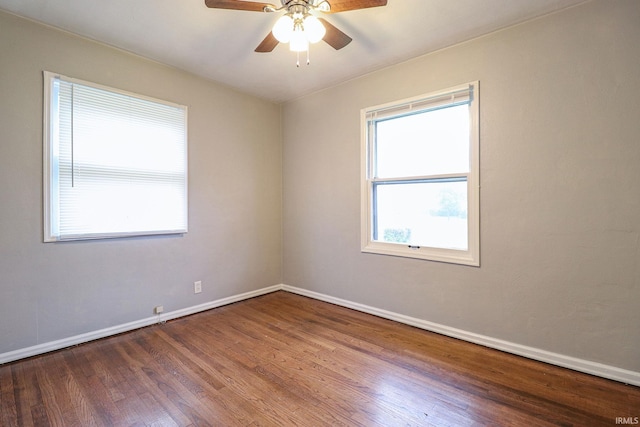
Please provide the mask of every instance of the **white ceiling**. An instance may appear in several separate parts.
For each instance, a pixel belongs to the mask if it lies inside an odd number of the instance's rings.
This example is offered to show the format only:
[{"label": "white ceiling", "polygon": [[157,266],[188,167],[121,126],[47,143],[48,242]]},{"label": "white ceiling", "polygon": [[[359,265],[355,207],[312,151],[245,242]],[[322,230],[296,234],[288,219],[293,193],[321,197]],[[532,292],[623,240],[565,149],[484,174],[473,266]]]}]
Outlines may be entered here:
[{"label": "white ceiling", "polygon": [[[0,0],[0,9],[63,29],[205,77],[260,97],[279,102],[286,101],[396,63],[452,45],[530,19],[581,3],[586,0],[388,0],[388,6],[324,15],[324,18],[352,37],[354,42],[338,52],[323,42],[311,46],[311,65],[305,65],[306,56],[296,68],[296,54],[289,51],[287,45],[280,45],[271,53],[255,53],[254,49],[268,33],[280,14],[216,9],[207,8],[202,0]],[[279,0],[270,1],[279,5]]]}]

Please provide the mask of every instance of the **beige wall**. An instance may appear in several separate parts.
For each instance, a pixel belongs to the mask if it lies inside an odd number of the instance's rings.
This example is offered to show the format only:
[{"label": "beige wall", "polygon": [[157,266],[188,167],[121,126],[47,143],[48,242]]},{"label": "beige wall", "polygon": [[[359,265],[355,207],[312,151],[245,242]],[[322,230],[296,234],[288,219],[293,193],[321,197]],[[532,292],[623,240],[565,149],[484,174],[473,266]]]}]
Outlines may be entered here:
[{"label": "beige wall", "polygon": [[[501,340],[637,372],[640,368],[640,125],[640,2],[634,0],[595,1],[373,73],[327,90],[288,103],[283,107],[284,169],[284,283],[301,288]],[[481,268],[360,253],[360,109],[432,91],[479,79],[481,85]]]},{"label": "beige wall", "polygon": [[[281,120],[280,106],[232,91],[228,88],[123,52],[5,14],[0,12],[0,354],[152,317],[154,305],[162,305],[169,312],[281,283]],[[182,236],[157,237],[47,244],[42,243],[42,105],[43,69],[187,105],[189,109],[189,233]],[[194,296],[192,283],[197,280],[203,281],[203,293]]]}]

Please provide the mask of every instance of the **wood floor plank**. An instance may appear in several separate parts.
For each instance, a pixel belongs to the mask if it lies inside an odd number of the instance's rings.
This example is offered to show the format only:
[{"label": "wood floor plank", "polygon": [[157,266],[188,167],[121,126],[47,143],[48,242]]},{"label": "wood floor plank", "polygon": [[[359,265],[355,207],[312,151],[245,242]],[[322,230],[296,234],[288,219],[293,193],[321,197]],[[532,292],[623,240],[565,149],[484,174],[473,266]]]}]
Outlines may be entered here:
[{"label": "wood floor plank", "polygon": [[[607,410],[609,415],[596,417],[593,413],[585,412],[580,408],[592,408],[593,405],[566,405],[554,398],[547,399],[543,397],[550,391],[549,387],[540,387],[539,381],[530,381],[522,384],[517,372],[536,372],[536,369],[522,369],[513,364],[500,362],[501,369],[492,368],[494,358],[512,360],[514,356],[444,337],[430,334],[431,340],[424,340],[425,332],[405,325],[398,325],[398,329],[402,329],[404,333],[417,334],[421,337],[420,341],[440,341],[447,350],[443,351],[432,344],[429,352],[411,350],[412,357],[401,363],[408,364],[425,378],[430,377],[455,387],[455,394],[462,395],[466,392],[470,392],[472,397],[486,395],[481,406],[486,407],[488,402],[498,401],[516,411],[523,411],[535,416],[538,421],[547,420],[569,423],[573,421],[606,424],[606,420],[615,419],[614,413],[627,412],[623,410],[612,412],[610,407],[602,406],[602,411]],[[378,358],[389,361],[388,352],[379,351],[368,342],[369,337],[375,337],[377,344],[393,336],[380,333],[376,323],[387,322],[383,319],[372,319],[372,325],[366,325],[364,332],[358,325],[358,319],[351,324],[350,317],[358,315],[353,312],[336,321],[330,317],[324,317],[315,310],[316,301],[308,301],[301,304],[295,300],[295,304],[279,311],[301,316],[305,313],[313,313],[318,318],[312,323],[321,322],[324,328],[316,328],[327,339],[336,340],[359,351],[376,354]],[[394,339],[384,345],[389,348],[417,349],[416,342],[405,341],[399,346]],[[572,402],[580,402],[586,393],[578,394],[571,390],[565,390],[562,397]],[[573,375],[588,380],[595,378],[554,367],[555,372],[563,371],[563,375]],[[528,364],[533,363],[538,367],[547,365],[518,358],[521,363]],[[416,364],[424,353],[429,355],[422,366]],[[527,390],[532,388],[537,389],[531,399]],[[519,389],[515,390],[508,384],[516,384]],[[474,356],[478,351],[484,356],[479,358]],[[469,372],[475,372],[474,378],[469,378]],[[341,336],[340,331],[347,332],[346,337]],[[457,348],[453,354],[449,347]],[[455,358],[450,355],[458,353]]]},{"label": "wood floor plank", "polygon": [[294,393],[301,405],[316,407],[333,403],[331,412],[323,411],[318,411],[323,423],[339,423],[349,419],[349,408],[342,408],[338,405],[345,403],[334,399],[331,393],[323,393],[323,389],[314,387],[312,383],[321,384],[327,380],[313,375],[314,371],[313,366],[309,366],[300,356],[294,357],[301,347],[300,343],[293,344],[287,340],[287,335],[281,334],[276,336],[282,339],[275,339],[269,334],[269,330],[263,326],[268,321],[260,319],[253,321],[248,321],[248,316],[234,317],[229,316],[236,330],[243,334],[253,336],[254,341],[261,341],[262,345],[258,347],[254,346],[246,346],[249,355],[260,364],[260,371],[263,375],[287,388]]},{"label": "wood floor plank", "polygon": [[[200,375],[204,375],[203,380],[208,382],[213,377],[216,383],[225,383],[224,387],[216,387],[219,393],[217,401],[236,418],[238,425],[249,425],[255,422],[262,426],[272,414],[268,413],[271,408],[264,408],[261,396],[272,393],[260,391],[265,387],[257,381],[252,381],[252,378],[245,379],[236,374],[242,372],[253,374],[255,366],[247,370],[246,365],[237,363],[234,359],[238,354],[231,352],[225,352],[224,349],[214,350],[206,344],[200,347],[207,340],[203,336],[183,331],[179,331],[173,338],[189,347],[192,355],[191,360],[195,361],[204,370],[198,371]],[[252,400],[256,401],[250,405],[246,404]]]},{"label": "wood floor plank", "polygon": [[543,426],[612,426],[618,417],[640,417],[640,388],[630,386],[511,355],[308,298],[281,291],[46,355],[0,366],[0,425],[5,426],[294,426]]},{"label": "wood floor plank", "polygon": [[[210,329],[199,325],[190,329],[188,334],[182,334],[174,339],[190,340],[191,345],[197,348],[200,355],[207,353],[214,355],[214,359],[209,359],[209,363],[222,374],[227,385],[226,389],[228,393],[233,393],[246,402],[250,403],[255,416],[265,417],[273,422],[284,413],[289,414],[289,418],[295,419],[301,403],[299,396],[292,392],[291,388],[295,388],[295,384],[289,384],[289,387],[284,388],[280,386],[281,381],[273,381],[273,378],[266,378],[259,374],[262,372],[258,364],[252,357],[250,347],[253,343],[236,332],[236,336],[221,337],[214,328],[220,328],[220,323],[216,322]],[[212,332],[217,339],[221,339],[221,345],[215,348],[206,345],[210,340]],[[304,419],[299,419],[295,422],[299,425],[304,424]],[[228,322],[228,316],[224,315],[221,323]],[[227,323],[225,328],[233,329]],[[245,373],[239,376],[238,372]],[[310,418],[316,418],[312,414]]]},{"label": "wood floor plank", "polygon": [[[140,333],[132,334],[131,340],[119,342],[119,346],[124,350],[121,354],[124,358],[126,364],[135,377],[133,381],[137,384],[138,395],[142,395],[148,393],[152,396],[154,400],[160,404],[165,412],[179,425],[190,425],[196,423],[200,418],[199,414],[192,412],[186,403],[171,385],[170,372],[164,372],[162,366],[158,364],[155,360],[138,345],[137,340],[139,335],[145,336],[153,332],[150,327]],[[198,419],[195,421],[193,416]]]},{"label": "wood floor plank", "polygon": [[[346,415],[353,419],[355,414],[363,411],[367,404],[375,400],[370,397],[373,391],[362,385],[362,380],[374,376],[374,372],[367,369],[366,364],[360,363],[349,364],[348,358],[343,358],[340,369],[333,369],[335,364],[329,367],[314,363],[309,366],[309,353],[315,353],[298,342],[294,345],[294,341],[284,343],[283,350],[278,349],[279,340],[272,339],[275,343],[271,351],[273,358],[271,365],[277,365],[285,374],[291,382],[298,384],[299,389],[304,389],[306,395],[312,396],[312,401],[319,401],[313,405],[325,404],[334,411],[342,406]],[[400,407],[404,408],[404,401],[386,401],[387,414],[392,415]],[[333,390],[346,390],[359,398],[354,402],[345,401],[340,394],[333,392]],[[401,411],[403,417],[417,422],[421,420],[423,414],[411,415],[409,411]],[[338,352],[334,349],[331,353],[334,357]],[[251,317],[245,312],[245,320]],[[351,407],[346,407],[345,402],[349,402]],[[249,324],[250,329],[256,327]],[[270,338],[265,336],[267,342]]]},{"label": "wood floor plank", "polygon": [[34,391],[31,387],[31,382],[29,378],[29,372],[33,363],[33,360],[28,360],[24,363],[11,366],[11,373],[14,386],[14,401],[16,405],[17,424],[23,426],[30,426],[34,425],[31,412],[32,398]]},{"label": "wood floor plank", "polygon": [[217,382],[211,383],[206,376],[201,376],[202,372],[190,361],[191,355],[179,351],[178,347],[173,345],[171,341],[162,338],[164,334],[160,331],[148,340],[141,340],[137,342],[158,362],[165,372],[170,372],[171,385],[179,392],[180,396],[192,403],[181,402],[181,408],[192,416],[198,415],[200,419],[215,419],[220,423],[226,425],[235,424],[234,412],[231,411],[229,406],[224,404],[219,392],[220,386]]},{"label": "wood floor plank", "polygon": [[[295,346],[286,340],[286,336],[281,340],[275,340],[264,334],[260,339],[263,345],[242,345],[249,356],[255,359],[259,364],[255,369],[265,380],[278,385],[289,392],[293,392],[299,405],[319,407],[323,405],[331,407],[331,411],[323,411],[319,412],[323,417],[327,412],[331,416],[321,419],[326,423],[335,423],[341,420],[348,420],[353,412],[357,411],[358,407],[335,396],[331,390],[339,385],[329,386],[331,379],[318,373],[318,366],[310,366],[306,357],[300,351],[299,345]],[[233,320],[234,328],[242,333],[249,333],[263,329],[259,323],[248,322],[247,319],[228,317]]]},{"label": "wood floor plank", "polygon": [[11,374],[11,370],[8,366],[4,368],[0,367],[4,371],[4,375],[0,374],[0,425],[18,425],[17,416],[17,403],[15,399],[13,376]]},{"label": "wood floor plank", "polygon": [[41,385],[42,410],[46,411],[51,422],[51,425],[57,426],[64,425],[80,425],[77,418],[67,417],[69,407],[71,402],[65,398],[65,394],[55,392],[59,384],[64,384],[64,380],[59,369],[57,369],[57,357],[50,357],[50,363],[45,364],[41,358],[33,359],[37,367],[36,376],[38,381]]},{"label": "wood floor plank", "polygon": [[[399,376],[404,376],[402,387],[405,391],[409,386],[407,373],[398,369],[392,364],[383,364],[384,375],[380,375],[380,360],[376,357],[368,356],[373,353],[380,354],[384,349],[380,346],[362,341],[355,341],[352,336],[345,335],[335,330],[327,331],[326,325],[314,331],[302,332],[309,333],[323,334],[325,339],[331,339],[334,343],[334,347],[341,346],[337,349],[314,361],[330,369],[336,366],[340,367],[342,375],[355,385],[359,385],[364,378],[364,383],[375,384],[384,389],[387,394],[392,391],[390,381],[397,380]],[[415,396],[420,396],[420,403],[429,405],[424,398],[432,391],[427,388],[423,388],[420,394],[404,396],[401,395],[394,399],[387,395],[385,404],[396,408],[388,410],[400,410],[407,416],[406,406],[407,400]],[[416,419],[421,419],[424,412],[417,410],[415,415]],[[464,410],[467,406],[465,402],[459,402],[460,409]],[[375,394],[376,390],[367,390],[367,394]],[[326,372],[322,374],[329,377],[331,374]]]},{"label": "wood floor plank", "polygon": [[[236,377],[235,371],[242,371],[246,365],[239,368],[233,363],[230,365],[225,362],[234,360],[239,358],[239,354],[235,352],[232,357],[216,354],[216,360],[221,360],[223,363],[218,363],[209,359],[208,364],[215,366],[218,372],[222,373],[228,382],[228,384],[223,393],[216,394],[215,402],[221,405],[221,409],[225,409],[229,414],[224,413],[220,415],[228,415],[232,413],[238,418],[235,422],[244,425],[248,424],[242,420],[247,418],[247,415],[255,421],[257,419],[268,418],[270,413],[274,416],[278,415],[274,410],[267,405],[263,406],[261,397],[273,394],[273,390],[269,389],[264,392],[263,387],[267,387],[268,385],[256,380],[240,383]],[[262,409],[259,413],[252,413],[246,410],[244,403],[239,408],[228,399],[226,395],[239,395],[245,394],[245,399],[240,399],[236,398],[237,401],[255,400]],[[179,335],[193,334],[194,330],[191,330]],[[204,355],[206,351],[212,350],[207,348],[205,351],[201,351],[199,355]],[[227,420],[224,425],[229,425],[233,420]],[[207,341],[198,338],[197,342],[202,343]],[[217,385],[213,390],[221,388]],[[206,376],[204,382],[208,382]],[[175,337],[178,341],[180,337]]]}]

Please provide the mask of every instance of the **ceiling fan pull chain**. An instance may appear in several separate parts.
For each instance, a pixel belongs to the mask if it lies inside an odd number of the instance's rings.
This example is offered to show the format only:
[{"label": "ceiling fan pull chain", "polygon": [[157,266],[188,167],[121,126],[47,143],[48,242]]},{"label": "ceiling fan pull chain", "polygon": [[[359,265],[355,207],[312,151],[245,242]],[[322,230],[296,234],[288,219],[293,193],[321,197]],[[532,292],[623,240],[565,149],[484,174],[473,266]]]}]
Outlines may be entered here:
[{"label": "ceiling fan pull chain", "polygon": [[299,68],[300,67],[299,52],[300,51],[296,52],[297,57],[296,66]]},{"label": "ceiling fan pull chain", "polygon": [[307,49],[307,65],[311,64],[310,63],[310,49],[311,48]]}]

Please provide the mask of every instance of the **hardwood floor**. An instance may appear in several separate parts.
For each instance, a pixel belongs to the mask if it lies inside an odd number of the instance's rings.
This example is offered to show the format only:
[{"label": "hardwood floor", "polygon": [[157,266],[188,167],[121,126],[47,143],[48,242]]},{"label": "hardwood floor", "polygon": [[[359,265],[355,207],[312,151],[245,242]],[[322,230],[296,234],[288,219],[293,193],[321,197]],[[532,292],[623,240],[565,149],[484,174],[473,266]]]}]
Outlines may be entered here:
[{"label": "hardwood floor", "polygon": [[640,417],[640,388],[536,362],[322,302],[280,291],[173,321],[26,360],[0,366],[0,425],[5,426],[260,426],[551,426],[616,426],[616,418]]}]

